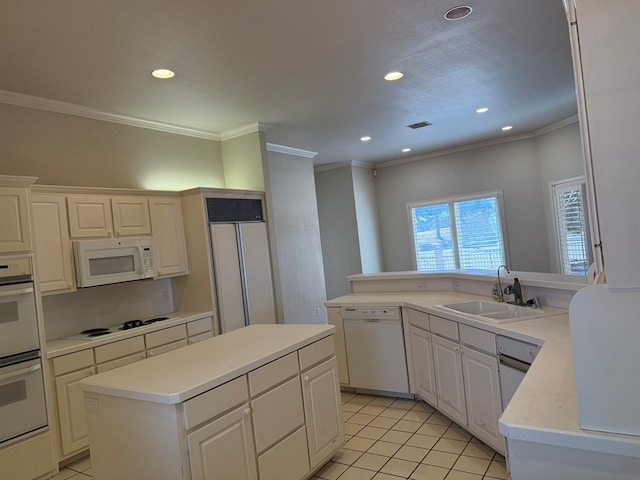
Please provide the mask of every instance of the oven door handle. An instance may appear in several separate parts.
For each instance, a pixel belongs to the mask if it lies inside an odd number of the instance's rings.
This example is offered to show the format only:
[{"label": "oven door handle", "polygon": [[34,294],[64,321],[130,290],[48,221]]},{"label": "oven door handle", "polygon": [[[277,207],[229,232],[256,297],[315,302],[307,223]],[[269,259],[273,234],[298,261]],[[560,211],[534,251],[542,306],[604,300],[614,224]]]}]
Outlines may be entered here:
[{"label": "oven door handle", "polygon": [[5,291],[0,292],[0,297],[14,296],[17,295],[32,293],[33,291],[33,287],[27,287],[25,288],[17,289],[13,290]]},{"label": "oven door handle", "polygon": [[26,375],[32,373],[41,369],[40,363],[31,366],[20,370],[2,375],[0,375],[0,382],[11,379]]}]

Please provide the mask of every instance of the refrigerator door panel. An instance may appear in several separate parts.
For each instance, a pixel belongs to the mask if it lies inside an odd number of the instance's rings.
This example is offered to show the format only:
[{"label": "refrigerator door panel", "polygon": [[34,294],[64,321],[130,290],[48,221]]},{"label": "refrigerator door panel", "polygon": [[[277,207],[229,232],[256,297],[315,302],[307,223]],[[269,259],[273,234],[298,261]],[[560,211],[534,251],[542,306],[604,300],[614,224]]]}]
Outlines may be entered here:
[{"label": "refrigerator door panel", "polygon": [[239,225],[241,233],[246,292],[250,324],[276,324],[273,282],[271,268],[267,230],[266,223],[244,223]]},{"label": "refrigerator door panel", "polygon": [[210,226],[217,297],[221,332],[227,332],[245,326],[245,312],[243,296],[241,266],[239,254],[235,224],[214,224]]}]

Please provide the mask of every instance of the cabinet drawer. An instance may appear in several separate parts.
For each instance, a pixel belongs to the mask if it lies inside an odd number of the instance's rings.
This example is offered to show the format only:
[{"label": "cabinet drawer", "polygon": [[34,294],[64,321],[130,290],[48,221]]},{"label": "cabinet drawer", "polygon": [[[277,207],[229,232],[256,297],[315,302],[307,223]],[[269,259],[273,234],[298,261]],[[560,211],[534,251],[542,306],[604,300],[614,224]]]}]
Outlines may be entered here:
[{"label": "cabinet drawer", "polygon": [[58,357],[52,359],[54,375],[59,375],[89,367],[94,365],[93,349],[88,349]]},{"label": "cabinet drawer", "polygon": [[331,335],[299,350],[300,368],[301,371],[305,370],[327,358],[332,357],[335,353],[335,345],[332,334]]},{"label": "cabinet drawer", "polygon": [[141,352],[145,349],[143,337],[141,335],[109,344],[97,347],[95,347],[95,353],[96,363],[102,363],[139,352]]},{"label": "cabinet drawer", "polygon": [[211,316],[187,323],[187,334],[189,337],[212,331],[213,329],[213,320]]},{"label": "cabinet drawer", "polygon": [[459,327],[461,343],[474,347],[478,349],[494,355],[497,354],[495,338],[495,334],[484,330],[468,326],[460,323]]},{"label": "cabinet drawer", "polygon": [[298,374],[298,361],[295,351],[270,363],[250,372],[248,376],[251,396],[256,396],[289,378]]},{"label": "cabinet drawer", "polygon": [[213,337],[213,333],[212,331],[208,331],[197,335],[191,336],[188,338],[188,342],[190,345],[196,343],[206,340]]},{"label": "cabinet drawer", "polygon": [[296,377],[253,400],[251,404],[253,413],[254,432],[257,452],[260,453],[305,423],[300,379],[297,375]]},{"label": "cabinet drawer", "polygon": [[142,360],[146,358],[145,352],[138,352],[138,353],[117,359],[97,365],[97,373],[101,373],[110,370]]},{"label": "cabinet drawer", "polygon": [[429,315],[423,312],[418,311],[413,309],[407,309],[408,315],[407,313],[408,322],[412,325],[416,327],[420,328],[424,330],[430,330],[430,324]]},{"label": "cabinet drawer", "polygon": [[458,323],[454,321],[431,315],[430,318],[431,331],[439,335],[455,340],[459,340],[458,327]]},{"label": "cabinet drawer", "polygon": [[[305,477],[309,470],[308,449],[307,444],[306,429],[302,427],[268,450],[258,458],[259,475],[261,480],[298,480]],[[286,465],[286,469],[282,467]]]},{"label": "cabinet drawer", "polygon": [[150,357],[157,356],[168,352],[188,345],[188,342],[186,338],[182,338],[181,340],[150,349],[147,350],[147,356]]},{"label": "cabinet drawer", "polygon": [[182,339],[186,339],[187,335],[186,326],[183,324],[150,333],[145,335],[146,348],[149,349],[177,341]]},{"label": "cabinet drawer", "polygon": [[246,377],[242,376],[184,402],[184,413],[185,428],[189,430],[198,425],[213,418],[234,407],[248,400],[249,396],[247,386]]}]

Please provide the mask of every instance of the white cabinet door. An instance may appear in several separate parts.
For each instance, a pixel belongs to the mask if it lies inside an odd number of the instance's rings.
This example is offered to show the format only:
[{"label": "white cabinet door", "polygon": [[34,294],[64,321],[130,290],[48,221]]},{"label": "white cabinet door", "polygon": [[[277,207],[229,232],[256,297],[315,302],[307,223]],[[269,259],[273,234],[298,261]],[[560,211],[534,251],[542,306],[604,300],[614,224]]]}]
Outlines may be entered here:
[{"label": "white cabinet door", "polygon": [[165,277],[181,275],[186,275],[188,271],[185,239],[180,198],[176,197],[151,197],[149,203],[152,232],[154,244],[154,255],[158,277]]},{"label": "white cabinet door", "polygon": [[187,440],[192,480],[258,480],[255,452],[251,424],[251,410],[246,404],[208,424],[188,435]]},{"label": "white cabinet door", "polygon": [[412,378],[416,394],[424,400],[434,405],[437,405],[437,397],[432,344],[431,333],[411,325],[409,327],[409,345],[412,364]]},{"label": "white cabinet door", "polygon": [[501,405],[498,369],[498,360],[494,357],[462,346],[462,355],[469,430],[489,445],[501,453],[505,452],[504,437],[498,432],[498,419],[501,413]]},{"label": "white cabinet door", "polygon": [[70,235],[73,238],[111,237],[113,229],[110,198],[108,196],[94,195],[68,195],[67,200]]},{"label": "white cabinet door", "polygon": [[338,365],[339,377],[340,384],[348,386],[349,384],[349,376],[347,358],[343,321],[340,308],[331,307],[327,308],[328,318],[328,323],[335,326],[336,330],[334,336],[333,336],[335,344],[335,352]]},{"label": "white cabinet door", "polygon": [[466,425],[467,419],[461,354],[459,344],[443,338],[436,335],[432,335],[433,354],[436,376],[436,385],[439,409],[462,426]]},{"label": "white cabinet door", "polygon": [[73,267],[73,261],[68,226],[65,197],[64,195],[58,195],[32,194],[32,208],[34,228],[34,247],[40,291],[47,292],[66,293],[74,290]]},{"label": "white cabinet door", "polygon": [[114,230],[116,236],[132,235],[151,235],[151,226],[148,202],[147,197],[131,196],[113,196],[111,200]]},{"label": "white cabinet door", "polygon": [[30,251],[32,247],[31,242],[27,188],[11,187],[0,187],[0,220],[2,227],[0,230],[0,253],[8,253]]},{"label": "white cabinet door", "polygon": [[60,423],[60,429],[62,449],[62,454],[66,456],[83,449],[88,446],[88,438],[84,402],[83,389],[77,384],[83,379],[96,373],[94,367],[90,367],[79,371],[56,377],[55,381],[56,385],[56,392],[58,404],[58,412]]},{"label": "white cabinet door", "polygon": [[336,449],[344,440],[344,432],[341,403],[341,399],[336,358],[332,357],[331,359],[301,374],[309,453],[310,467],[313,470],[334,453]]}]

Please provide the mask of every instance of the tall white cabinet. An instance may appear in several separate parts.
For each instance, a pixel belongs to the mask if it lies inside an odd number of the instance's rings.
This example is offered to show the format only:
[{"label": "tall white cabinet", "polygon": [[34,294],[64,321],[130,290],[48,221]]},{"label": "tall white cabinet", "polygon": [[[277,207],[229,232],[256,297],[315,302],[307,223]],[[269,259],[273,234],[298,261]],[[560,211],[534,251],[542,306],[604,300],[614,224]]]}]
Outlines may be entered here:
[{"label": "tall white cabinet", "polygon": [[637,206],[640,202],[638,151],[640,146],[637,130],[640,99],[637,87],[640,64],[637,48],[640,37],[637,22],[640,11],[640,2],[627,0],[567,0],[572,40],[572,49],[576,72],[582,131],[589,148],[597,205],[606,277],[606,285],[591,285],[577,293],[570,306],[570,317],[580,428],[640,436],[640,383],[630,380],[638,377],[635,362],[629,360],[630,352],[636,351],[640,330],[637,311],[640,304],[640,257],[637,246],[640,233]]}]

